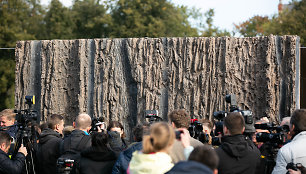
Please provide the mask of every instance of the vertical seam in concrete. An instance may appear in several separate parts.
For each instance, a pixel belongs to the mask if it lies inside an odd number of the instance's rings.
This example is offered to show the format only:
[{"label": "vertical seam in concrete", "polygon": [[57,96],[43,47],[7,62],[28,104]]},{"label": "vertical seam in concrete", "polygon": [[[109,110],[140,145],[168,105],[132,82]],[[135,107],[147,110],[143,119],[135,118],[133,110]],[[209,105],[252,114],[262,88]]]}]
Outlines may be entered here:
[{"label": "vertical seam in concrete", "polygon": [[286,89],[284,85],[287,85],[284,82],[283,77],[282,60],[283,60],[282,56],[281,41],[279,36],[276,36],[275,39],[275,43],[276,49],[275,47],[277,61],[278,63],[279,68],[278,68],[280,72],[279,73],[281,78],[280,79],[280,88],[279,95],[280,100],[279,105],[279,111],[278,120],[281,120],[282,116],[284,116],[284,111],[286,99],[285,97],[286,95],[284,90]]},{"label": "vertical seam in concrete", "polygon": [[296,64],[295,62],[296,67],[296,71],[295,88],[296,88],[295,91],[296,109],[300,109],[300,47],[299,49],[300,43],[300,37],[297,36],[296,41]]},{"label": "vertical seam in concrete", "polygon": [[93,114],[93,108],[94,88],[94,73],[95,67],[94,67],[95,49],[95,43],[93,39],[89,39],[88,42],[87,48],[89,57],[88,63],[89,61],[88,72],[89,76],[88,79],[88,95],[87,110],[88,114],[92,117],[94,117]]},{"label": "vertical seam in concrete", "polygon": [[[35,102],[36,102],[33,109],[37,111],[40,111],[41,109],[40,105],[41,91],[41,45],[41,41],[32,41],[31,44],[31,49],[30,68],[30,77],[33,77],[31,78],[30,79],[29,88],[28,92],[30,93],[28,94],[25,95],[35,95]],[[37,121],[39,122],[41,118],[39,113]]]}]

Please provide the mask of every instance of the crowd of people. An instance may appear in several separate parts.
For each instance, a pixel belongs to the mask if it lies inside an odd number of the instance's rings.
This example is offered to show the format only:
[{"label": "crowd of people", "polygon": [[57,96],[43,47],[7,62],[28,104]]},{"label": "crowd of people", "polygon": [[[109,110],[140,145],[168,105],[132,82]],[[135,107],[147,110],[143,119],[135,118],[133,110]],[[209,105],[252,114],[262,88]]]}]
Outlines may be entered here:
[{"label": "crowd of people", "polygon": [[[251,137],[244,134],[246,125],[243,115],[239,112],[231,112],[223,119],[223,134],[218,136],[221,145],[216,146],[212,144],[212,133],[214,129],[213,123],[206,119],[200,120],[204,136],[208,134],[207,141],[203,142],[191,137],[188,130],[191,118],[189,114],[183,109],[171,111],[168,115],[168,122],[162,121],[151,123],[141,123],[134,127],[132,132],[133,138],[129,141],[125,134],[124,126],[118,121],[111,121],[107,124],[99,125],[97,131],[92,132],[92,119],[90,115],[83,113],[77,116],[72,126],[65,126],[64,116],[57,114],[49,115],[47,122],[40,125],[31,124],[37,135],[31,147],[23,142],[16,150],[16,144],[19,128],[15,120],[15,113],[10,109],[6,109],[0,112],[0,173],[13,174],[25,173],[25,161],[28,157],[29,149],[34,149],[34,156],[32,156],[35,166],[35,172],[39,174],[54,174],[69,170],[70,173],[82,174],[105,173],[121,174],[125,173],[132,174],[142,174],[146,173],[157,174],[161,173],[174,174],[187,173],[206,174],[258,174],[266,171],[265,157],[267,152],[263,151],[265,144],[256,140],[256,133],[261,133],[267,130],[257,129]],[[286,135],[287,143],[279,147],[277,154],[273,160],[273,174],[298,173],[306,173],[302,166],[306,166],[306,152],[303,148],[306,143],[306,109],[296,109],[289,118],[284,118],[281,124],[289,126],[289,131]],[[261,124],[268,121],[258,119],[257,123]],[[73,165],[61,166],[58,164],[66,164],[66,162]],[[288,168],[289,162],[293,167]]]}]

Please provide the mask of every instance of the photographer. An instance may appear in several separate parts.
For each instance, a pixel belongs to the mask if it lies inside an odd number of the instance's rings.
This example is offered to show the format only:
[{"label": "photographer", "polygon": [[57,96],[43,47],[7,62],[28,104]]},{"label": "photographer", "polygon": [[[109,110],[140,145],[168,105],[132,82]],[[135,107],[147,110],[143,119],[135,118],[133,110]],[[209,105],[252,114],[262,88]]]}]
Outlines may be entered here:
[{"label": "photographer", "polygon": [[25,162],[25,158],[27,154],[27,152],[26,148],[22,145],[21,146],[18,151],[18,152],[14,158],[15,159],[10,159],[10,158],[7,153],[8,153],[12,139],[10,135],[6,132],[0,132],[0,173],[3,174],[18,174],[22,172]]},{"label": "photographer", "polygon": [[272,174],[285,174],[287,171],[286,167],[288,163],[300,163],[304,166],[306,166],[306,153],[305,149],[306,139],[306,109],[298,109],[293,112],[293,113],[291,117],[290,124],[290,134],[293,138],[291,142],[283,146],[278,152],[276,161],[276,165],[273,170]]},{"label": "photographer", "polygon": [[223,129],[224,135],[221,139],[221,145],[216,149],[219,159],[223,159],[219,163],[218,170],[220,174],[231,174],[235,173],[244,174],[254,174],[256,170],[257,165],[259,164],[260,156],[260,152],[251,140],[247,137],[243,135],[245,128],[245,121],[243,117],[240,112],[231,112],[225,117],[224,122]]},{"label": "photographer", "polygon": [[[175,129],[183,128],[188,130],[191,118],[190,117],[186,111],[182,109],[178,110],[175,110],[171,112],[168,116],[172,126]],[[180,161],[184,161],[187,160],[185,156],[184,155],[184,147],[181,141],[175,140],[172,148],[170,149],[169,154],[171,156],[173,164],[174,163],[176,163]],[[195,147],[203,145],[201,142],[191,137],[190,138],[190,145],[193,147]]]}]

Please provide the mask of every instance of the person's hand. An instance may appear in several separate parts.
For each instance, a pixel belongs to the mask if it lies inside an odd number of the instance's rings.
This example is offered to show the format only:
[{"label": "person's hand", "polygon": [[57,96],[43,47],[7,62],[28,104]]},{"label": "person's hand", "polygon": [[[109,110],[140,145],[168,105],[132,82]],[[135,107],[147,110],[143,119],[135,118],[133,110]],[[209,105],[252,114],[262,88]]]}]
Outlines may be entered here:
[{"label": "person's hand", "polygon": [[23,153],[26,157],[27,155],[27,151],[26,147],[22,146],[24,145],[22,143],[21,146],[18,151],[18,152]]},{"label": "person's hand", "polygon": [[182,132],[180,135],[181,139],[180,141],[181,141],[184,147],[185,148],[189,146],[190,146],[190,135],[188,130],[184,128],[179,128],[178,130]]},{"label": "person's hand", "polygon": [[301,174],[301,171],[299,170],[296,171],[291,169],[288,169],[289,174]]}]

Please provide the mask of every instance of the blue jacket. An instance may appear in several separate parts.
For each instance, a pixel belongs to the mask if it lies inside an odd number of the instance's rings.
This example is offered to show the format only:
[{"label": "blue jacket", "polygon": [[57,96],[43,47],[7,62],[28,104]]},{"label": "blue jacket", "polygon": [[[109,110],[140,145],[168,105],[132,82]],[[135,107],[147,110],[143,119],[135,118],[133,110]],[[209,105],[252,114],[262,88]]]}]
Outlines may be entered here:
[{"label": "blue jacket", "polygon": [[142,142],[137,142],[137,143],[133,145],[124,151],[121,152],[112,170],[112,174],[125,174],[128,168],[130,161],[132,157],[132,153],[136,151],[136,150],[138,151],[142,150]]},{"label": "blue jacket", "polygon": [[183,161],[176,163],[174,167],[169,171],[165,174],[213,174],[213,171],[209,168],[203,164],[195,161]]}]

